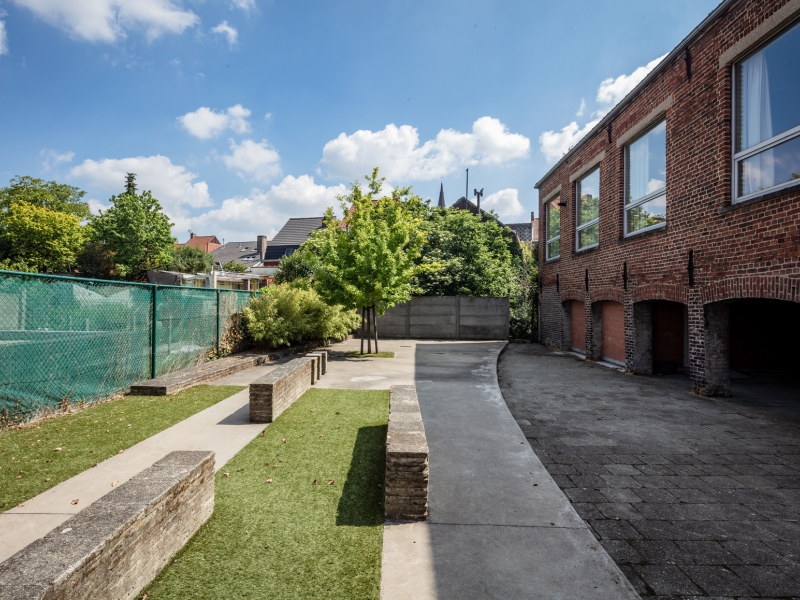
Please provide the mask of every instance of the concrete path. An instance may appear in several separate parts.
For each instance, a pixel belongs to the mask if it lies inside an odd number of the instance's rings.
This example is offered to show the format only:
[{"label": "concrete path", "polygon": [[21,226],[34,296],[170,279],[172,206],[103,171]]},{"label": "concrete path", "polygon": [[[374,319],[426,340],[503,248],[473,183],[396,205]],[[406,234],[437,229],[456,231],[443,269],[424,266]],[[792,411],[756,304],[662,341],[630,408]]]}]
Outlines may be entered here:
[{"label": "concrete path", "polygon": [[[264,429],[264,424],[249,423],[248,391],[244,390],[131,447],[122,454],[116,455],[27,501],[23,505],[0,514],[0,563],[111,491],[112,482],[117,481],[122,484],[172,451],[181,450],[211,450],[215,452],[216,470],[220,469],[236,454]],[[284,359],[272,364],[249,369],[217,381],[213,385],[246,385],[283,363]],[[78,498],[80,503],[72,506],[71,501]]]},{"label": "concrete path", "polygon": [[454,343],[418,342],[414,346],[415,380],[430,452],[430,515],[428,523],[396,524],[385,526],[381,599],[385,600],[516,599],[635,599],[639,597],[538,460],[499,393],[495,363],[504,344],[465,342]]}]

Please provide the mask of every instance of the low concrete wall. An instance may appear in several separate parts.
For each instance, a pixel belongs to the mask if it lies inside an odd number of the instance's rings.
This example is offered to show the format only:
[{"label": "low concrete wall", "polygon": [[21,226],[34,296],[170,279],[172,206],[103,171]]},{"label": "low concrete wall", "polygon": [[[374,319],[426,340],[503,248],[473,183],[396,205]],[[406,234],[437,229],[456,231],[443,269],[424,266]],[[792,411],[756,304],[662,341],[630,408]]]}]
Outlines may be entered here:
[{"label": "low concrete wall", "polygon": [[317,355],[294,359],[255,381],[249,385],[249,408],[250,422],[261,423],[270,423],[299,398],[317,381],[317,375],[320,370],[321,356]]},{"label": "low concrete wall", "polygon": [[377,322],[379,338],[392,339],[457,339],[468,340],[509,339],[509,309],[508,298],[500,297],[478,297],[473,299],[457,296],[421,296],[412,298],[410,302],[400,304],[387,311]]},{"label": "low concrete wall", "polygon": [[114,600],[134,598],[163,568],[212,514],[214,505],[214,453],[207,451],[173,452],[25,548],[0,564],[0,599],[71,599]]},{"label": "low concrete wall", "polygon": [[427,519],[428,495],[428,462],[429,452],[415,388],[412,384],[391,386],[390,399],[390,411],[387,438],[385,488],[385,516],[391,520],[423,520]]},{"label": "low concrete wall", "polygon": [[319,358],[317,374],[317,379],[318,379],[327,372],[327,351],[322,350],[318,350],[306,354],[307,357],[315,357]]}]

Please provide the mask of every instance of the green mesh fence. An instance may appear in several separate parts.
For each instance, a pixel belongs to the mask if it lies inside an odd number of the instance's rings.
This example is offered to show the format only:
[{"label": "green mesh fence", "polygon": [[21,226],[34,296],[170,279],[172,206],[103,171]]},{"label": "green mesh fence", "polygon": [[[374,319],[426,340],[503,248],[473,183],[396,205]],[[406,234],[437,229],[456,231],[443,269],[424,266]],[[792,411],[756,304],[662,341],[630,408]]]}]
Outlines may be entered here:
[{"label": "green mesh fence", "polygon": [[215,356],[220,338],[228,328],[238,323],[237,315],[249,302],[252,293],[244,291],[150,285],[0,271],[0,417],[6,419],[23,418],[42,409],[55,407],[64,402],[94,401],[123,391],[135,382],[191,366]]}]

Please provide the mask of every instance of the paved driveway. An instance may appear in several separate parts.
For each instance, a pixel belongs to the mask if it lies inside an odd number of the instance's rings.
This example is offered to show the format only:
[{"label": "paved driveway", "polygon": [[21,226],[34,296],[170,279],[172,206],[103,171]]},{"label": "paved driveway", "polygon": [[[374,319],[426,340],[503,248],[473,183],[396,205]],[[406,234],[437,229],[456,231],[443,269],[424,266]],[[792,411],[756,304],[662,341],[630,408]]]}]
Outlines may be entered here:
[{"label": "paved driveway", "polygon": [[668,598],[711,596],[718,598],[800,598],[800,389],[796,380],[735,379],[733,399],[705,399],[687,393],[688,380],[680,377],[644,377],[628,375],[532,344],[510,344],[499,361],[499,380],[506,402],[538,457],[640,594]]}]

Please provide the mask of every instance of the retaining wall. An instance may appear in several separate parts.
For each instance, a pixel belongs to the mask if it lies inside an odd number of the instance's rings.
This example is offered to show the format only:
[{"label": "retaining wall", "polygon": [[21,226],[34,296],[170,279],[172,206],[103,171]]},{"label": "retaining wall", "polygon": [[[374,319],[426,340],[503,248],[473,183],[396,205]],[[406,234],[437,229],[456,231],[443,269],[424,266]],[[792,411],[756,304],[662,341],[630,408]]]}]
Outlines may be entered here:
[{"label": "retaining wall", "polygon": [[391,520],[423,520],[427,518],[428,496],[428,462],[429,452],[415,388],[412,384],[391,386],[389,420],[387,438],[385,488],[385,516]]},{"label": "retaining wall", "polygon": [[250,421],[258,423],[270,423],[299,398],[316,382],[321,371],[322,354],[325,353],[325,362],[327,366],[327,352],[321,351],[305,357],[294,359],[255,381],[249,385],[249,407]]},{"label": "retaining wall", "polygon": [[117,600],[134,598],[163,568],[212,514],[214,505],[214,453],[209,451],[183,451],[172,453],[106,495],[41,538],[0,564],[0,600],[23,599]]}]

